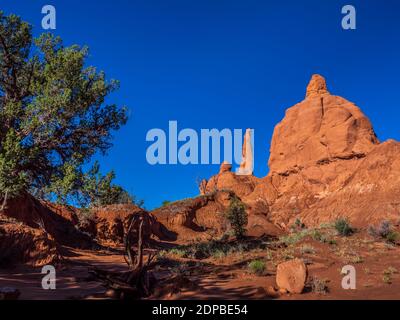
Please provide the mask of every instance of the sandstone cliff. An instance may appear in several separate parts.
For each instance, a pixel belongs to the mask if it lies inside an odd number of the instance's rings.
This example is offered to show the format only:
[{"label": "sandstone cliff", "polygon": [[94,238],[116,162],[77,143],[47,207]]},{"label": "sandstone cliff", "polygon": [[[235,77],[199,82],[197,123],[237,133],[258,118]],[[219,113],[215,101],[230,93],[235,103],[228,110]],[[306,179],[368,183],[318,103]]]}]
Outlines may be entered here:
[{"label": "sandstone cliff", "polygon": [[285,118],[275,127],[271,145],[269,164],[270,171],[267,177],[259,179],[253,176],[237,176],[231,172],[225,171],[211,178],[204,187],[207,191],[223,189],[233,190],[248,206],[250,214],[264,215],[270,221],[285,229],[298,217],[309,226],[332,221],[339,217],[346,217],[354,224],[361,227],[385,219],[398,221],[400,217],[400,203],[398,196],[400,189],[400,144],[392,140],[380,143],[369,120],[355,104],[341,97],[331,95],[322,76],[314,75],[307,87],[305,100],[286,110]]}]

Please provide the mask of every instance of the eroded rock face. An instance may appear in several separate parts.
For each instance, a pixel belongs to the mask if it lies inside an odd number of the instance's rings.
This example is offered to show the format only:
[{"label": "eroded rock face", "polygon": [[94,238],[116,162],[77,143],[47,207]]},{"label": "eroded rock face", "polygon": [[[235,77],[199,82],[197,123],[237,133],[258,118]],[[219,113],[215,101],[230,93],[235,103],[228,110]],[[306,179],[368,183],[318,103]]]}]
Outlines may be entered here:
[{"label": "eroded rock face", "polygon": [[[94,209],[93,212],[96,223],[96,238],[103,241],[109,241],[117,243],[122,243],[133,217],[137,215],[141,215],[141,217],[144,221],[143,228],[143,237],[147,240],[154,236],[162,240],[174,240],[174,235],[161,224],[157,220],[154,216],[143,209],[133,204],[117,204]],[[139,225],[133,225],[132,231],[138,230]]]},{"label": "eroded rock face", "polygon": [[232,169],[232,165],[229,163],[225,161],[221,164],[220,168],[220,172],[218,173],[230,172]]},{"label": "eroded rock face", "polygon": [[24,193],[19,197],[8,200],[5,208],[2,214],[7,217],[23,223],[27,226],[34,229],[44,229],[57,243],[79,248],[90,248],[93,246],[93,242],[91,238],[85,234],[76,229],[76,225],[78,222],[77,212],[76,208],[58,206],[45,201],[40,201],[28,193]]},{"label": "eroded rock face", "polygon": [[2,222],[0,220],[0,266],[5,267],[9,267],[17,264],[24,263],[35,267],[58,262],[60,258],[55,240],[45,232],[39,229],[35,229],[20,223]]},{"label": "eroded rock face", "polygon": [[305,100],[287,110],[284,118],[275,128],[271,145],[269,165],[271,173],[288,174],[318,164],[324,164],[340,159],[360,158],[364,157],[379,143],[370,122],[357,106],[343,98],[329,94],[326,87],[325,78],[314,74],[308,86]]},{"label": "eroded rock face", "polygon": [[[157,209],[151,212],[158,220],[170,230],[176,233],[178,240],[183,242],[190,241],[208,240],[213,237],[223,236],[230,228],[230,224],[226,217],[226,211],[230,204],[232,198],[236,193],[230,190],[219,190],[195,198],[178,201]],[[281,230],[269,221],[263,211],[267,210],[264,205],[264,200],[256,206],[256,202],[251,202],[252,208],[247,202],[247,207],[251,214],[248,218],[247,235],[251,236],[260,237],[265,235],[272,236],[277,236],[282,234]],[[254,213],[256,209],[262,212]],[[235,175],[229,172],[229,174]]]},{"label": "eroded rock face", "polygon": [[277,197],[271,204],[270,208],[272,220],[284,228],[288,227],[297,217],[310,226],[333,221],[340,217],[345,217],[358,226],[364,227],[371,223],[385,219],[399,220],[400,206],[396,200],[400,185],[400,168],[399,164],[400,144],[394,141],[387,141],[380,144],[368,119],[354,104],[340,97],[334,96],[327,91],[325,81],[321,76],[314,76],[307,89],[306,100],[287,110],[285,117],[275,128],[271,146],[271,154],[269,163],[271,171],[269,175],[271,183],[277,191]]},{"label": "eroded rock face", "polygon": [[206,186],[205,191],[205,195],[219,190],[228,190],[232,191],[241,198],[247,196],[253,192],[257,184],[259,179],[253,176],[241,176],[229,171],[227,172],[223,172],[211,177]]},{"label": "eroded rock face", "polygon": [[233,190],[247,206],[249,214],[259,215],[283,229],[288,230],[291,224],[298,218],[311,227],[343,217],[349,219],[354,226],[361,227],[384,220],[398,221],[400,217],[400,203],[397,198],[400,191],[400,144],[392,140],[379,143],[369,120],[357,106],[343,98],[329,94],[325,80],[322,76],[314,75],[307,88],[305,100],[288,109],[282,121],[276,126],[272,140],[269,163],[270,173],[262,179],[252,176],[238,176],[230,172],[224,172],[211,177],[206,185],[205,192],[220,190]]},{"label": "eroded rock face", "polygon": [[307,267],[301,259],[295,259],[280,264],[277,266],[276,281],[277,284],[280,289],[283,289],[290,293],[299,294],[303,292],[305,285],[307,277]]},{"label": "eroded rock face", "polygon": [[306,92],[306,98],[308,98],[327,94],[329,95],[330,94],[328,90],[325,78],[320,75],[316,74],[314,74],[311,79],[307,87]]},{"label": "eroded rock face", "polygon": [[226,191],[216,191],[205,195],[190,199],[183,200],[175,202],[157,209],[151,212],[168,230],[175,232],[179,240],[185,241],[199,239],[205,240],[210,236],[207,232],[214,232],[221,235],[227,230],[228,223],[224,213],[229,204],[233,193]]},{"label": "eroded rock face", "polygon": [[252,134],[253,130],[251,129],[246,129],[243,146],[242,153],[242,162],[240,165],[240,167],[237,172],[238,175],[252,175],[254,170],[253,166],[254,162],[253,153],[252,138]]}]

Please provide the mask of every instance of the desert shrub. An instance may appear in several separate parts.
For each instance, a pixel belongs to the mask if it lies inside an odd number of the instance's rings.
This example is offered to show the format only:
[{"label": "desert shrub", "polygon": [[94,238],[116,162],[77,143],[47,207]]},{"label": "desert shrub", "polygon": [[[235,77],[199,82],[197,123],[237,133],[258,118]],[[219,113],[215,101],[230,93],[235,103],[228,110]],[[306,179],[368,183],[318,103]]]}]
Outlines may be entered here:
[{"label": "desert shrub", "polygon": [[240,200],[240,199],[235,196],[231,198],[231,200],[230,204],[226,212],[226,216],[230,223],[236,237],[237,238],[243,238],[246,231],[245,227],[248,223],[248,219],[246,211],[245,206]]},{"label": "desert shrub", "polygon": [[319,279],[316,277],[312,277],[310,283],[311,288],[312,292],[319,294],[325,294],[329,292],[329,289],[327,285],[328,280],[323,280]]},{"label": "desert shrub", "polygon": [[382,279],[385,283],[390,284],[392,283],[392,278],[393,274],[394,274],[398,273],[397,269],[393,267],[389,267],[383,271],[383,275]]},{"label": "desert shrub", "polygon": [[253,260],[255,261],[251,261],[248,265],[248,268],[251,273],[258,275],[263,275],[265,271],[266,266],[264,261],[258,260]]},{"label": "desert shrub", "polygon": [[384,219],[377,227],[370,225],[368,228],[368,232],[371,236],[375,237],[386,238],[389,233],[391,230],[391,225],[389,221],[385,220]]},{"label": "desert shrub", "polygon": [[389,274],[384,274],[382,278],[382,279],[384,283],[391,284],[392,282],[392,276]]},{"label": "desert shrub", "polygon": [[162,202],[162,207],[165,207],[172,203],[171,201],[166,200]]},{"label": "desert shrub", "polygon": [[309,231],[308,230],[304,230],[299,232],[290,234],[285,236],[280,237],[280,242],[288,246],[291,245],[292,245],[300,241],[304,238],[309,235]]},{"label": "desert shrub", "polygon": [[291,245],[295,244],[307,237],[311,237],[313,240],[324,243],[328,243],[332,244],[334,243],[330,243],[334,240],[330,240],[327,235],[321,232],[320,230],[316,229],[304,229],[304,230],[284,236],[280,237],[280,243],[283,243],[288,246]]},{"label": "desert shrub", "polygon": [[400,235],[399,233],[392,230],[392,227],[389,221],[385,220],[380,223],[377,227],[370,225],[368,228],[368,232],[372,237],[377,238],[381,238],[391,243],[395,243],[400,239]]},{"label": "desert shrub", "polygon": [[305,224],[303,223],[302,222],[300,218],[297,218],[293,224],[290,228],[291,231],[294,232],[298,232],[306,228]]},{"label": "desert shrub", "polygon": [[329,228],[327,226],[323,228],[311,229],[304,229],[298,232],[288,234],[279,238],[279,242],[284,244],[287,246],[293,245],[299,242],[308,237],[316,241],[324,243],[332,244],[332,245],[336,244],[336,242],[333,238],[332,240],[333,232],[334,231],[326,230],[324,230]]},{"label": "desert shrub", "polygon": [[400,239],[400,235],[399,233],[394,231],[391,231],[387,234],[386,239],[387,241],[391,243],[395,243]]},{"label": "desert shrub", "polygon": [[356,263],[361,263],[365,260],[361,257],[362,256],[356,255],[354,256],[349,259],[349,263],[353,263],[358,264]]},{"label": "desert shrub", "polygon": [[212,255],[214,257],[212,258],[220,259],[226,257],[227,253],[222,250],[221,250],[217,249],[219,250],[214,251]]},{"label": "desert shrub", "polygon": [[334,226],[339,235],[343,236],[347,236],[351,235],[354,231],[347,220],[342,218],[336,220]]},{"label": "desert shrub", "polygon": [[328,244],[333,245],[337,245],[337,241],[334,239],[328,239],[327,242]]},{"label": "desert shrub", "polygon": [[323,241],[324,239],[324,235],[318,230],[312,230],[311,232],[310,230],[310,235],[313,240],[321,242],[325,242]]},{"label": "desert shrub", "polygon": [[312,246],[308,245],[304,245],[300,248],[300,252],[303,254],[313,254],[317,251]]},{"label": "desert shrub", "polygon": [[262,250],[266,249],[267,245],[264,241],[260,240],[254,241],[239,241],[229,242],[218,240],[214,240],[207,242],[201,242],[195,243],[188,245],[182,246],[169,250],[169,253],[175,253],[179,252],[179,255],[185,258],[202,259],[206,259],[210,257],[219,258],[232,254],[238,253],[242,253],[257,249],[257,250],[262,249]]},{"label": "desert shrub", "polygon": [[319,226],[319,229],[329,229],[334,228],[334,223],[330,222],[323,222],[325,223],[321,223]]},{"label": "desert shrub", "polygon": [[281,258],[286,261],[289,260],[295,259],[294,258],[294,254],[293,250],[287,249],[283,250],[282,250],[281,254]]},{"label": "desert shrub", "polygon": [[383,271],[385,272],[383,273],[393,274],[397,274],[398,272],[398,270],[394,267],[391,266],[389,267]]},{"label": "desert shrub", "polygon": [[174,255],[181,257],[184,257],[186,254],[185,250],[180,249],[178,248],[174,248],[169,251],[169,252]]}]

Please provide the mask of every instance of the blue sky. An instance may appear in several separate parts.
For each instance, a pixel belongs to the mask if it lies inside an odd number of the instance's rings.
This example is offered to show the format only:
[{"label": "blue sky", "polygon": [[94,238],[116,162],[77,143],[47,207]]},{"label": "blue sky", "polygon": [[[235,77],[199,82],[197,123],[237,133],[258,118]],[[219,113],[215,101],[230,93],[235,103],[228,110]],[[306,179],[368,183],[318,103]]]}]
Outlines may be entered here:
[{"label": "blue sky", "polygon": [[[124,0],[102,1],[16,0],[10,1],[0,0],[0,8],[7,13],[16,13],[33,25],[35,36],[41,33],[42,5],[53,4],[57,11],[57,29],[53,32],[62,37],[66,45],[77,44],[89,46],[91,54],[88,63],[105,71],[109,79],[114,78],[121,81],[121,88],[108,100],[129,107],[130,118],[126,126],[114,134],[114,145],[105,157],[98,157],[104,172],[114,169],[117,175],[117,182],[146,202],[146,208],[154,208],[164,200],[175,200],[197,195],[196,177],[207,178],[219,171],[218,165],[182,165],[150,166],[146,160],[146,150],[150,143],[145,141],[146,133],[153,128],[167,129],[169,120],[177,120],[179,129],[192,128],[198,131],[202,128],[255,128],[255,175],[264,177],[268,172],[269,145],[274,127],[282,118],[286,109],[304,98],[306,85],[313,73],[320,73],[326,77],[330,91],[356,103],[371,120],[380,141],[390,138],[400,140],[399,120],[400,116],[399,92],[400,56],[400,2],[396,0],[335,1],[305,0],[256,1],[252,0],[146,0],[140,1]],[[341,8],[348,3],[354,5],[357,11],[357,30],[342,30],[341,25]]]}]

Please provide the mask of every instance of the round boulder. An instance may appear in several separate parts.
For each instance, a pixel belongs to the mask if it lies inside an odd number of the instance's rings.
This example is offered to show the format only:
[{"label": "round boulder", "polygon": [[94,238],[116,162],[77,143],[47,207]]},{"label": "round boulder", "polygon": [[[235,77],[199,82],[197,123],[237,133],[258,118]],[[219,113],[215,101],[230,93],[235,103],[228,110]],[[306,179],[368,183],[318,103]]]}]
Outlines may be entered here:
[{"label": "round boulder", "polygon": [[307,274],[307,267],[301,259],[294,259],[289,261],[282,263],[277,266],[276,282],[279,288],[287,290],[289,293],[298,294],[302,293],[306,282]]}]

